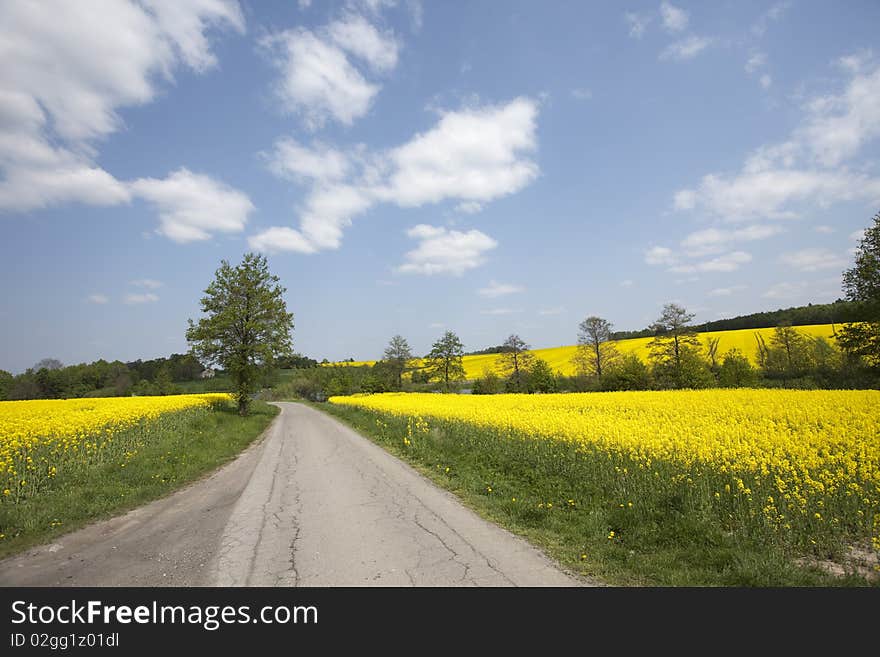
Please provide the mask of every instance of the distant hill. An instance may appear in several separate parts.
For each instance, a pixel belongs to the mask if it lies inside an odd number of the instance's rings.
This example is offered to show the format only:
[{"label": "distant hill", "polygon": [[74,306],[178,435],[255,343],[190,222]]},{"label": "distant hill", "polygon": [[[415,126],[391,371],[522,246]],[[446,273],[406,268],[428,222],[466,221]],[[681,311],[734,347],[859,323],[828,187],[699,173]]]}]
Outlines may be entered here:
[{"label": "distant hill", "polygon": [[[862,321],[866,319],[859,304],[839,299],[831,304],[812,304],[760,312],[707,322],[693,327],[699,332],[706,332],[766,328],[771,328],[787,322],[793,326],[807,326],[833,324],[844,322]],[[654,333],[653,329],[647,328],[636,331],[620,331],[613,334],[613,339],[618,340],[635,338],[652,337]]]}]

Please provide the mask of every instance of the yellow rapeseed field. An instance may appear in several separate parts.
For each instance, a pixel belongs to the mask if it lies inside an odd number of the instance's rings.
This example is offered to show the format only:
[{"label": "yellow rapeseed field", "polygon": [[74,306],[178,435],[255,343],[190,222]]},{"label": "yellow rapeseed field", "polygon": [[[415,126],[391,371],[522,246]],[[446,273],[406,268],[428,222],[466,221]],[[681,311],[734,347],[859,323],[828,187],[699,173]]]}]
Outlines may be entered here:
[{"label": "yellow rapeseed field", "polygon": [[209,393],[171,396],[14,401],[0,402],[0,492],[3,501],[17,501],[38,490],[42,483],[57,476],[63,469],[78,463],[93,462],[112,450],[114,436],[120,432],[138,425],[151,422],[168,413],[193,408],[206,407],[230,397],[224,393]]},{"label": "yellow rapeseed field", "polygon": [[[760,335],[768,344],[774,332],[774,328],[762,328],[707,332],[698,334],[703,345],[707,345],[710,339],[719,339],[718,356],[734,348],[738,349],[756,365],[757,345],[756,335]],[[547,361],[553,371],[568,376],[574,375],[576,371],[573,360],[578,347],[572,345],[531,350],[532,355]],[[498,354],[467,355],[463,359],[466,378],[471,380],[483,376],[487,370],[501,374],[500,360]],[[622,354],[633,353],[646,362],[649,355],[649,344],[653,338],[635,338],[613,342]],[[835,326],[831,324],[794,327],[798,332],[809,337],[819,337],[834,340]],[[376,361],[358,361],[335,363],[339,365],[357,366],[373,365]],[[421,366],[421,361],[416,361],[414,365]]]},{"label": "yellow rapeseed field", "polygon": [[710,507],[742,514],[779,532],[798,531],[805,537],[816,531],[841,532],[873,537],[875,548],[880,549],[880,391],[808,391],[769,389],[704,390],[484,396],[399,393],[330,398],[331,403],[355,406],[392,416],[418,418],[430,425],[453,422],[491,430],[500,439],[531,437],[573,443],[581,453],[610,455],[609,463],[630,464],[607,474],[610,480],[629,483],[632,490],[640,490],[647,500],[665,479],[700,490]]}]

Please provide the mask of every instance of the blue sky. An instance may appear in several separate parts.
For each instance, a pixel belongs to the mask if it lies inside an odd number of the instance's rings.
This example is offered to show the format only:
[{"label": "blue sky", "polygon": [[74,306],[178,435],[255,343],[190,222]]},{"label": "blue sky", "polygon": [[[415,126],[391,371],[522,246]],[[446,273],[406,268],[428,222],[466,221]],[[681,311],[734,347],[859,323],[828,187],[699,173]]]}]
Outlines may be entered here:
[{"label": "blue sky", "polygon": [[514,331],[535,347],[572,344],[582,317],[598,313],[622,330],[646,327],[669,300],[684,304],[702,320],[839,298],[841,272],[850,265],[859,234],[880,207],[880,52],[873,50],[880,13],[877,2],[425,2],[401,0],[251,2],[226,0],[119,0],[102,7],[64,2],[3,3],[0,15],[0,274],[6,283],[0,313],[0,368],[18,373],[45,356],[72,363],[104,358],[130,360],[186,351],[184,330],[221,259],[238,262],[247,250],[263,251],[287,288],[288,308],[295,314],[294,349],[317,358],[375,358],[396,332],[422,354],[446,328],[456,331],[470,350],[498,343]]}]

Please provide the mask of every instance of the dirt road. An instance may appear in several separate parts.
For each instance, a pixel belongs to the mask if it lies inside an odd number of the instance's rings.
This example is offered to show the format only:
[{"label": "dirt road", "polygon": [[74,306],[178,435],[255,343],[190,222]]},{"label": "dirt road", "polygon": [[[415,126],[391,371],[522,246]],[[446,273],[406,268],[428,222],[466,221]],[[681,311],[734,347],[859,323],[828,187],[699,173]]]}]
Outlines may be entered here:
[{"label": "dirt road", "polygon": [[523,540],[482,519],[391,455],[334,419],[299,403],[278,403],[282,410],[261,442],[211,476],[168,497],[114,519],[95,524],[0,563],[0,586],[163,586],[568,586],[586,583],[561,572],[550,560]]}]

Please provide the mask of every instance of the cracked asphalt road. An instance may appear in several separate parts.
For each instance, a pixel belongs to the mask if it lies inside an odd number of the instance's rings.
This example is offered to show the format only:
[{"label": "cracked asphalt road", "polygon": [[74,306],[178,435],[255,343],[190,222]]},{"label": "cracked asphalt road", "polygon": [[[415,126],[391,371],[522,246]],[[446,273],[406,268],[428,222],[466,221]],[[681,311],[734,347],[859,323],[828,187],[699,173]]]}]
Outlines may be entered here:
[{"label": "cracked asphalt road", "polygon": [[302,404],[280,402],[281,412],[262,441],[212,476],[170,496],[115,519],[99,523],[61,538],[55,543],[0,562],[0,585],[265,586],[567,586],[590,584],[564,572],[529,543],[484,520],[402,462],[336,420]]}]

